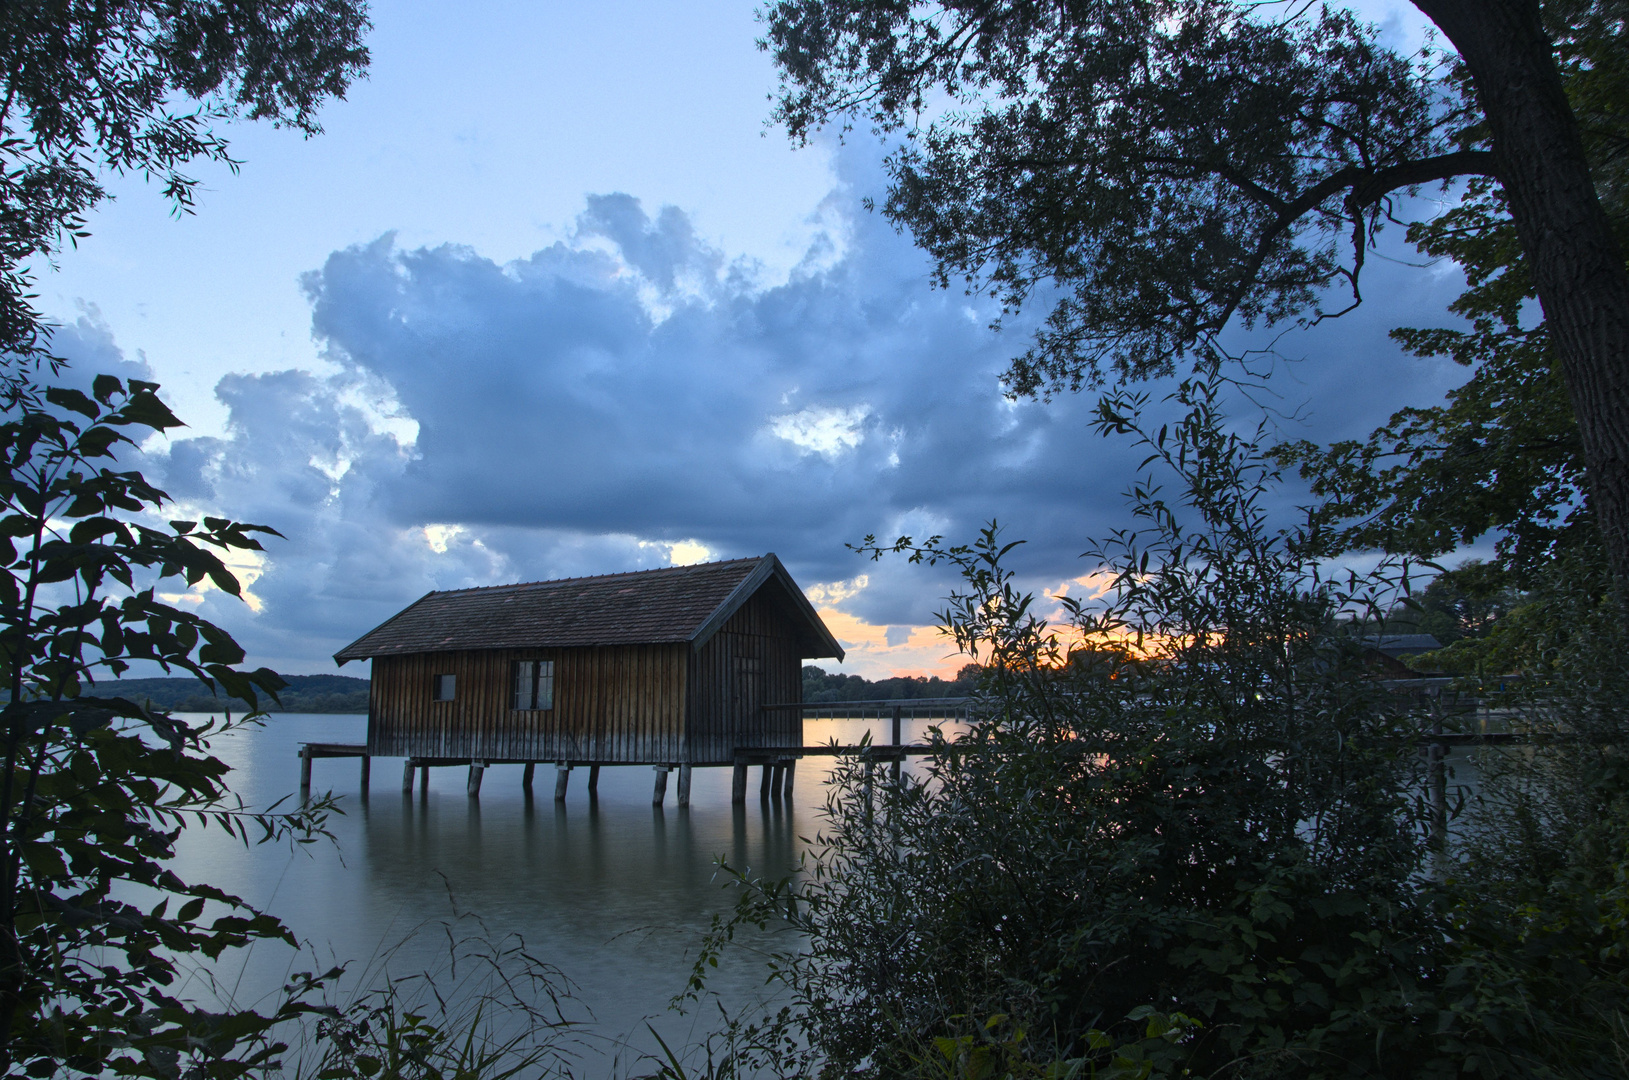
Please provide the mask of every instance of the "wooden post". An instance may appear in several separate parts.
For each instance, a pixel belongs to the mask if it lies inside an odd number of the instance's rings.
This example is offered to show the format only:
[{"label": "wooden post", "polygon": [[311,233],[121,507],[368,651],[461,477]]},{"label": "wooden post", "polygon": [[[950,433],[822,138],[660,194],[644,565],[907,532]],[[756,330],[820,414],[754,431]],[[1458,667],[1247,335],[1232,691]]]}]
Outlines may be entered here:
[{"label": "wooden post", "polygon": [[770,793],[774,768],[772,762],[766,760],[761,769],[760,796],[761,800],[766,800],[770,797]]},{"label": "wooden post", "polygon": [[371,757],[364,753],[361,757],[360,774],[360,789],[362,796],[366,797],[369,791],[371,776]]},{"label": "wooden post", "polygon": [[746,795],[748,766],[743,762],[737,761],[734,765],[733,770],[731,803],[736,804],[744,804]]},{"label": "wooden post", "polygon": [[775,801],[780,801],[784,779],[784,763],[777,762],[771,766],[765,767],[771,778],[770,791],[770,800]]},{"label": "wooden post", "polygon": [[562,802],[566,800],[570,773],[572,768],[569,762],[559,762],[556,766],[556,784],[554,796],[555,801]]},{"label": "wooden post", "polygon": [[[1428,774],[1430,809],[1430,832],[1428,844],[1432,857],[1432,874],[1439,882],[1446,877],[1448,842],[1447,830],[1448,824],[1446,786],[1446,756],[1447,748],[1443,743],[1434,741],[1428,746]],[[1441,735],[1443,730],[1440,712],[1433,719],[1433,735]]]},{"label": "wooden post", "polygon": [[299,755],[301,761],[300,772],[300,789],[302,797],[308,795],[311,787],[312,761],[311,748],[307,745],[302,745]]},{"label": "wooden post", "polygon": [[653,795],[653,806],[660,806],[664,803],[669,769],[666,765],[653,766],[656,774]]},{"label": "wooden post", "polygon": [[590,766],[590,770],[587,790],[591,797],[596,796],[600,773],[600,766],[596,764]]},{"label": "wooden post", "polygon": [[682,807],[688,807],[691,799],[692,767],[689,763],[679,765],[679,771],[677,791],[677,806]]},{"label": "wooden post", "polygon": [[420,793],[421,797],[427,797],[429,790],[429,785],[430,767],[426,764],[420,765]]},{"label": "wooden post", "polygon": [[788,758],[785,764],[785,774],[782,795],[788,802],[792,799],[795,770],[797,758]]},{"label": "wooden post", "polygon": [[467,794],[471,797],[478,797],[484,773],[485,764],[473,762],[470,764],[467,785]]},{"label": "wooden post", "polygon": [[414,775],[416,766],[412,758],[408,758],[405,763],[402,784],[402,790],[404,795],[411,795],[414,787]]},{"label": "wooden post", "polygon": [[524,767],[522,782],[523,790],[526,796],[532,796],[536,765],[535,762],[527,762]]},{"label": "wooden post", "polygon": [[[901,706],[896,704],[892,711],[892,745],[899,748],[902,744]],[[902,755],[895,758],[890,768],[890,777],[896,787],[900,779]]]}]

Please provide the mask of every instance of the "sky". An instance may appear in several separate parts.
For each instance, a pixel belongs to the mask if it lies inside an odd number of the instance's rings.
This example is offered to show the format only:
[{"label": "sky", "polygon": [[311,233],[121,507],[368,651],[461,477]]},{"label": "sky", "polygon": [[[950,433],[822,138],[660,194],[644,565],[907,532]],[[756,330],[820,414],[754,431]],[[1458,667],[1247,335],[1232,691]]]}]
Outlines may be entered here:
[{"label": "sky", "polygon": [[[387,0],[372,5],[371,75],[324,111],[316,139],[247,124],[227,129],[242,170],[202,169],[197,214],[177,219],[139,178],[118,179],[85,240],[40,275],[40,305],[63,326],[56,345],[77,367],[153,378],[189,428],[147,445],[144,466],[188,515],[212,513],[275,526],[285,537],[239,567],[249,602],[207,592],[176,596],[232,630],[255,663],[293,674],[334,672],[331,654],[429,590],[599,573],[777,552],[849,653],[840,670],[866,676],[953,673],[961,664],[933,619],[953,583],[943,570],[861,558],[847,547],[869,534],[970,538],[990,519],[1019,540],[1023,585],[1051,596],[1090,587],[1089,541],[1127,523],[1124,491],[1138,473],[1135,449],[1092,432],[1090,396],[1011,403],[997,377],[1026,341],[1024,317],[993,333],[988,303],[929,285],[927,260],[862,203],[882,193],[881,150],[864,137],[798,147],[765,123],[775,79],[749,3],[449,4]],[[1440,325],[1462,282],[1449,268],[1372,262],[1360,312],[1282,343],[1272,405],[1283,435],[1324,439],[1360,436],[1402,404],[1439,400],[1459,370],[1402,356],[1385,336],[1393,325]],[[1363,9],[1400,42],[1417,42],[1421,24],[1407,6],[1375,0]]]}]

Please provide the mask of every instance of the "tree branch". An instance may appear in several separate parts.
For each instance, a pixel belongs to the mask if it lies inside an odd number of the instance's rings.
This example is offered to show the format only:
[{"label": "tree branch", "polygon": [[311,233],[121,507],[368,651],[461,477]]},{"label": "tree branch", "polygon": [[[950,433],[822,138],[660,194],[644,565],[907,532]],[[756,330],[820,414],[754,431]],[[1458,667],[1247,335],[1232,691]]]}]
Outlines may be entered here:
[{"label": "tree branch", "polygon": [[1350,166],[1338,170],[1285,204],[1262,234],[1242,276],[1215,323],[1216,329],[1226,324],[1253,284],[1274,242],[1303,217],[1343,189],[1349,189],[1346,204],[1347,211],[1355,216],[1393,191],[1464,175],[1497,176],[1493,154],[1487,151],[1459,151],[1374,170]]},{"label": "tree branch", "polygon": [[1365,177],[1354,182],[1346,204],[1352,210],[1370,207],[1392,191],[1466,175],[1499,176],[1492,151],[1466,150],[1408,162],[1371,172]]}]

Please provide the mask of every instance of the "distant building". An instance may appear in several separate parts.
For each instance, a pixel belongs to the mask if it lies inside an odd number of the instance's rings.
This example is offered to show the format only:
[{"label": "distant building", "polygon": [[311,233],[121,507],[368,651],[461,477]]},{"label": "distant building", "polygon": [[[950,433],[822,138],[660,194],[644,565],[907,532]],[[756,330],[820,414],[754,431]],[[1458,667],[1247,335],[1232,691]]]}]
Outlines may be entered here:
[{"label": "distant building", "polygon": [[1367,649],[1372,649],[1387,656],[1397,659],[1423,652],[1434,651],[1444,647],[1432,634],[1393,634],[1365,637],[1361,639],[1361,644]]},{"label": "distant building", "polygon": [[1405,662],[1406,657],[1443,648],[1441,644],[1432,634],[1393,634],[1364,637],[1360,639],[1361,646],[1372,667],[1385,674],[1395,678],[1424,678],[1426,673],[1414,669]]},{"label": "distant building", "polygon": [[436,762],[697,765],[732,765],[740,748],[802,746],[801,669],[803,659],[842,657],[844,652],[774,554],[754,558],[591,577],[430,593],[335,655],[336,662],[372,659],[367,753]]}]

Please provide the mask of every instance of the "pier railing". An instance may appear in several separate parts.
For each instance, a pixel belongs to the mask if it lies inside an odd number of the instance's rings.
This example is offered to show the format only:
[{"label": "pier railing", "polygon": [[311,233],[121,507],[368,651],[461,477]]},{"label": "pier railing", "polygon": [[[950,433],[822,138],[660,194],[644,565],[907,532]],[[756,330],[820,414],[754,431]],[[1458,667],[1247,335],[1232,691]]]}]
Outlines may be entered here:
[{"label": "pier railing", "polygon": [[[800,710],[802,719],[891,720],[890,746],[898,753],[914,751],[920,753],[926,752],[928,747],[905,747],[902,740],[903,723],[907,720],[965,721],[969,719],[973,697],[943,697],[907,699],[876,699],[834,702],[810,702],[762,705],[764,711]],[[806,746],[795,748],[798,754],[838,754],[858,752],[862,748],[833,745],[824,746]]]},{"label": "pier railing", "polygon": [[969,710],[974,699],[970,697],[940,697],[942,698],[878,699],[847,701],[790,703],[763,705],[762,710],[769,711],[801,710],[803,719],[890,719],[896,716],[908,720],[930,719],[965,720],[969,718]]}]

